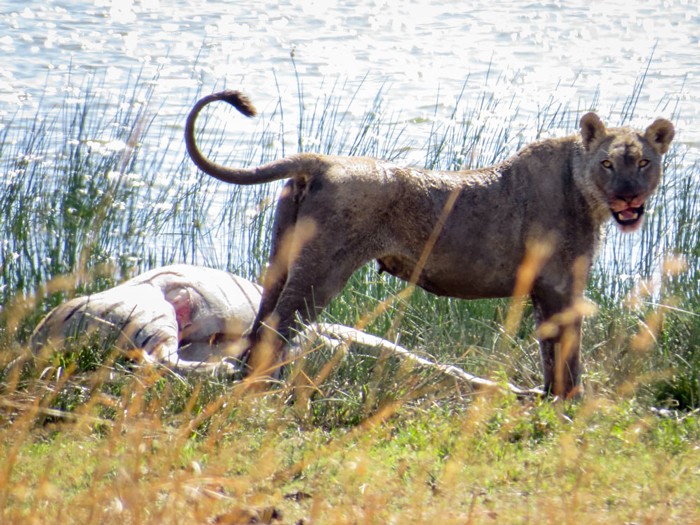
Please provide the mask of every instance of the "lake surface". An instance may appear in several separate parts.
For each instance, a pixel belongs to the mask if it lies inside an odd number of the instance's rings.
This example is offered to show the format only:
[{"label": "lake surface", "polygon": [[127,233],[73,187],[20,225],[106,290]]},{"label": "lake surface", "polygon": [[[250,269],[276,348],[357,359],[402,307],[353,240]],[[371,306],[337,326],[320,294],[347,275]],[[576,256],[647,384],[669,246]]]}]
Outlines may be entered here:
[{"label": "lake surface", "polygon": [[[183,159],[182,129],[187,112],[198,95],[229,87],[247,92],[263,114],[274,113],[281,101],[287,122],[284,142],[294,146],[300,84],[308,103],[332,93],[351,104],[343,125],[356,126],[381,89],[383,114],[405,126],[403,140],[416,146],[406,160],[420,162],[422,146],[433,123],[449,117],[458,101],[468,107],[485,94],[503,102],[494,105],[493,117],[505,121],[520,138],[514,145],[531,140],[543,108],[564,108],[572,114],[564,129],[547,129],[550,134],[560,135],[573,129],[582,111],[594,109],[610,124],[630,124],[644,128],[656,116],[670,117],[677,126],[676,147],[683,148],[686,162],[695,163],[700,143],[700,3],[693,0],[522,1],[474,0],[360,0],[352,3],[314,0],[251,1],[160,0],[0,0],[0,130],[10,125],[20,137],[37,117],[49,119],[68,97],[78,101],[88,88],[107,106],[119,106],[126,89],[151,91],[149,109],[170,150],[173,167]],[[643,85],[631,118],[623,118],[626,103],[643,77]],[[239,116],[231,121],[229,133],[250,134],[251,124]]]},{"label": "lake surface", "polygon": [[[98,72],[106,99],[136,80],[154,83],[154,107],[161,108],[158,117],[180,125],[197,91],[208,92],[225,86],[245,90],[263,111],[272,109],[280,96],[290,110],[296,105],[297,73],[309,101],[321,95],[337,80],[336,91],[348,97],[356,92],[357,115],[367,108],[382,85],[386,112],[418,121],[432,117],[437,103],[448,114],[467,80],[466,98],[490,91],[517,106],[523,120],[551,101],[573,108],[595,109],[613,122],[640,75],[649,67],[633,123],[641,125],[659,115],[675,118],[680,142],[693,146],[700,144],[700,76],[697,70],[700,53],[700,3],[690,0],[623,0],[511,1],[361,0],[354,3],[308,0],[214,2],[202,0],[26,0],[22,2],[0,0],[0,123],[32,113],[40,103],[47,108],[64,99],[67,90],[79,91],[87,73]],[[293,50],[296,68],[289,57]]]}]

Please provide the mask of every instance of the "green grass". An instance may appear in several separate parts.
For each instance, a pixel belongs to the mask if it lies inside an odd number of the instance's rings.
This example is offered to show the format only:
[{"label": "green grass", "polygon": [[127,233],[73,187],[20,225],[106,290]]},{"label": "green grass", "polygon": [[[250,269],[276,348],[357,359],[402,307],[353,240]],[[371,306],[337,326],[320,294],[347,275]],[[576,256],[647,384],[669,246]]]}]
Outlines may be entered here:
[{"label": "green grass", "polygon": [[299,407],[286,405],[276,396],[238,398],[230,394],[224,406],[213,399],[207,407],[216,406],[205,426],[197,409],[161,418],[162,394],[147,400],[138,386],[116,401],[118,415],[98,433],[88,419],[70,423],[45,423],[29,437],[22,416],[9,426],[16,432],[4,440],[4,471],[0,493],[6,522],[27,523],[41,515],[41,522],[90,523],[166,523],[203,522],[217,517],[225,523],[248,523],[233,519],[234,513],[275,510],[284,516],[284,523],[384,523],[391,521],[406,523],[513,523],[610,522],[690,523],[700,519],[697,503],[700,426],[697,416],[663,419],[630,401],[617,402],[597,398],[569,408],[545,402],[527,405],[509,398],[475,398],[469,401],[437,397],[382,408],[354,427],[300,426]]},{"label": "green grass", "polygon": [[[585,322],[583,344],[587,398],[577,404],[524,401],[493,393],[475,394],[433,372],[415,369],[371,352],[353,351],[341,358],[329,350],[315,351],[299,367],[316,385],[301,382],[258,395],[243,392],[239,384],[220,377],[181,377],[158,368],[140,368],[106,345],[84,344],[34,361],[23,345],[41,315],[69,296],[106,288],[138,271],[171,262],[198,262],[256,278],[265,264],[277,185],[242,190],[196,174],[182,148],[181,128],[163,120],[139,81],[124,90],[117,105],[104,104],[96,79],[87,78],[79,101],[68,97],[61,108],[39,108],[31,130],[10,123],[0,135],[0,166],[6,175],[0,201],[4,237],[0,250],[0,521],[10,523],[204,523],[249,523],[250,513],[283,513],[282,523],[574,523],[688,523],[700,521],[697,499],[700,432],[700,246],[700,166],[686,161],[684,149],[676,144],[666,159],[666,176],[641,234],[623,237],[610,229],[586,291],[598,311]],[[581,109],[549,104],[530,120],[518,115],[517,99],[501,100],[474,92],[468,84],[452,115],[421,123],[382,113],[384,95],[379,91],[358,124],[346,119],[356,95],[337,82],[323,100],[307,101],[300,82],[298,111],[285,113],[281,104],[253,123],[245,137],[232,137],[212,114],[201,141],[223,164],[257,164],[297,150],[376,156],[398,160],[422,158],[425,166],[443,169],[478,167],[501,160],[531,139],[574,131]],[[465,301],[441,299],[421,291],[398,300],[406,285],[367,266],[353,276],[345,290],[324,312],[324,320],[352,325],[365,318],[388,298],[395,299],[382,314],[370,317],[368,332],[400,339],[403,346],[474,373],[531,387],[541,382],[538,347],[529,310],[514,335],[504,329],[509,300]],[[408,125],[424,125],[428,135],[423,145],[405,140]],[[630,119],[628,113],[604,119],[614,125]],[[319,375],[333,359],[337,362],[322,381]],[[644,86],[637,82],[626,109]],[[295,147],[282,140],[295,134]]]}]

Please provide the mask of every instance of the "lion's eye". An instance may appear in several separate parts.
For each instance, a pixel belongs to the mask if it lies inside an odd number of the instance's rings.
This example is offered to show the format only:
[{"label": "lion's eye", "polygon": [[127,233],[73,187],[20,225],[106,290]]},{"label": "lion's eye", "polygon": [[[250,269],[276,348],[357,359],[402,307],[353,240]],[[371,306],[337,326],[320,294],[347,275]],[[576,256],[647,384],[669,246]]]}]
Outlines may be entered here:
[{"label": "lion's eye", "polygon": [[602,161],[601,164],[605,169],[609,169],[608,170],[613,168],[613,164],[610,160],[606,159]]},{"label": "lion's eye", "polygon": [[649,165],[650,161],[647,159],[641,159],[638,163],[639,168],[643,168]]}]

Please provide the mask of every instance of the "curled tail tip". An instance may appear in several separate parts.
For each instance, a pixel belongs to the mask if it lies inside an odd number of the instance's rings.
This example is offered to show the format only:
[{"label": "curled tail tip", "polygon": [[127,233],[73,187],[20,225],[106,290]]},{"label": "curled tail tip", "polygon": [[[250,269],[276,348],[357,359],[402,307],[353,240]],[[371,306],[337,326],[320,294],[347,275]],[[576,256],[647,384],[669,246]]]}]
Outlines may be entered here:
[{"label": "curled tail tip", "polygon": [[252,117],[256,116],[257,112],[256,108],[247,96],[239,91],[233,90],[226,90],[219,93],[219,98],[235,107],[242,114],[247,117]]}]

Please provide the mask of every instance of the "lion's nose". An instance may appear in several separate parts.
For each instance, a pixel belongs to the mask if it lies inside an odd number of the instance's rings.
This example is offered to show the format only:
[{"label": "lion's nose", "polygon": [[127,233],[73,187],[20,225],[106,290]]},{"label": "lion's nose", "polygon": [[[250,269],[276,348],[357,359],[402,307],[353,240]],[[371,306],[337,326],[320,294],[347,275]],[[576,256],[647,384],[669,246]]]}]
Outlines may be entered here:
[{"label": "lion's nose", "polygon": [[616,194],[616,199],[623,201],[629,204],[638,199],[639,195],[636,193],[620,193]]},{"label": "lion's nose", "polygon": [[633,180],[619,180],[615,186],[614,191],[615,198],[626,202],[630,203],[638,199],[642,193],[639,183]]},{"label": "lion's nose", "polygon": [[629,191],[619,192],[619,191],[615,193],[615,200],[618,202],[625,203],[625,205],[631,208],[635,208],[639,207],[643,205],[645,201],[645,194],[641,191]]}]

